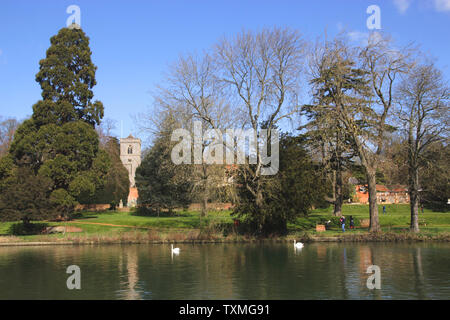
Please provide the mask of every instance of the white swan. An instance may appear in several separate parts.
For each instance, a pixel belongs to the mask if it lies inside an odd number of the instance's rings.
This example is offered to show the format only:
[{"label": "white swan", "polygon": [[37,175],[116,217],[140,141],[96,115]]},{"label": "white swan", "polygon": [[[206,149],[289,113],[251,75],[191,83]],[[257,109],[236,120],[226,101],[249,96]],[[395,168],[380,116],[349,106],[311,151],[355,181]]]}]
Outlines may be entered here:
[{"label": "white swan", "polygon": [[181,253],[180,252],[180,248],[173,248],[173,244],[171,244],[171,249],[172,253],[177,254]]},{"label": "white swan", "polygon": [[303,246],[303,243],[299,242],[296,242],[295,238],[294,241],[294,246],[296,249],[300,249],[303,248],[304,244]]}]

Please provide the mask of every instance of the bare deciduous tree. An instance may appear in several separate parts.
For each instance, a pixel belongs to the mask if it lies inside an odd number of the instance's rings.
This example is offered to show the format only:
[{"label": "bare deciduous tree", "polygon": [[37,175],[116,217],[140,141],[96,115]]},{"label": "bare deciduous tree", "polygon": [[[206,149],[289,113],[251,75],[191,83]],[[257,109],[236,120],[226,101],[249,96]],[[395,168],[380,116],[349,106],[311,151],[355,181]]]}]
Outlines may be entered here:
[{"label": "bare deciduous tree", "polygon": [[361,138],[355,139],[355,145],[366,174],[368,186],[370,218],[370,231],[377,232],[381,230],[378,217],[378,213],[376,183],[376,174],[384,147],[386,142],[386,134],[394,128],[386,122],[393,113],[394,103],[394,91],[401,75],[406,74],[414,64],[410,59],[414,50],[408,46],[401,49],[394,49],[392,41],[388,37],[383,37],[375,32],[366,46],[360,49],[360,57],[362,64],[362,68],[367,72],[372,91],[372,102],[366,111],[362,115],[366,128],[362,131],[364,135],[357,135]]},{"label": "bare deciduous tree", "polygon": [[[154,113],[157,117],[168,111],[177,118],[180,126],[192,132],[192,120],[201,120],[203,132],[208,129],[217,129],[223,132],[227,129],[252,129],[259,135],[263,127],[269,131],[286,119],[297,116],[299,108],[298,97],[302,63],[302,55],[305,45],[298,32],[285,29],[270,29],[256,33],[243,32],[231,39],[224,39],[215,46],[211,53],[200,56],[190,55],[179,59],[171,68],[164,84],[157,89]],[[205,164],[198,164],[198,189],[208,194],[207,189],[213,185],[222,185],[226,177],[216,178],[217,171]],[[262,208],[263,202],[259,180],[264,167],[262,156],[257,148],[257,162],[256,169],[244,170],[256,184],[249,182],[248,187],[255,198],[258,206]],[[212,146],[210,140],[203,139],[202,152]],[[224,140],[220,140],[224,148],[228,147]]]},{"label": "bare deciduous tree", "polygon": [[409,74],[404,78],[398,90],[399,111],[398,115],[403,124],[402,128],[407,136],[408,156],[409,182],[408,191],[410,195],[411,219],[410,230],[414,232],[419,232],[419,225],[418,221],[420,184],[419,177],[420,168],[424,165],[423,157],[428,148],[434,143],[446,141],[448,144],[448,137],[450,97],[450,89],[447,83],[443,79],[442,73],[436,68],[432,62],[420,64],[413,68]]},{"label": "bare deciduous tree", "polygon": [[[179,121],[178,125],[194,134],[193,121],[200,121],[202,135],[209,129],[224,129],[233,123],[232,118],[236,118],[226,101],[220,94],[214,74],[215,66],[209,54],[202,56],[189,55],[185,57],[180,57],[177,62],[173,64],[166,78],[166,82],[158,88],[155,98],[155,105],[159,114],[171,113]],[[199,159],[194,158],[193,183],[193,192],[201,199],[202,209],[201,217],[207,215],[207,203],[222,185],[225,178],[225,167],[219,164],[212,166]],[[213,141],[201,138],[201,155],[212,146]]]},{"label": "bare deciduous tree", "polygon": [[[221,93],[226,97],[236,113],[244,116],[240,125],[244,128],[252,128],[258,138],[262,128],[267,129],[269,133],[284,120],[290,119],[299,113],[299,100],[300,78],[302,74],[303,58],[305,51],[305,42],[297,31],[286,29],[275,28],[269,30],[267,29],[257,33],[243,32],[230,39],[224,39],[215,46],[214,55],[217,66],[217,79],[221,86]],[[256,153],[256,167],[246,165],[242,173],[246,175],[244,181],[245,186],[254,198],[256,219],[260,232],[264,224],[264,200],[262,195],[263,181],[261,174],[263,167],[262,155],[257,148]]]},{"label": "bare deciduous tree", "polygon": [[108,118],[104,118],[99,126],[96,127],[96,130],[99,137],[99,141],[101,146],[106,146],[106,145],[109,141],[112,136],[113,138],[113,132],[117,127],[117,121],[113,119]]},{"label": "bare deciduous tree", "polygon": [[20,122],[13,118],[8,118],[8,119],[1,121],[0,122],[0,157],[6,154],[13,139],[14,135],[14,134],[20,123]]}]

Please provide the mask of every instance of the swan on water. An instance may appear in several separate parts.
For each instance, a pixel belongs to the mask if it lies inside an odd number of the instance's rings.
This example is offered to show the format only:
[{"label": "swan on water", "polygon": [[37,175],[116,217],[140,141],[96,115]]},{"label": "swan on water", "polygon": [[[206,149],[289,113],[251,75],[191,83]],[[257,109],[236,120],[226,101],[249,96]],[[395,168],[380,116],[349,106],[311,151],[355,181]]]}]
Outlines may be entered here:
[{"label": "swan on water", "polygon": [[296,242],[295,238],[294,241],[294,247],[300,249],[301,247],[302,249],[304,245],[302,245],[304,244],[300,242]]},{"label": "swan on water", "polygon": [[180,250],[179,248],[173,248],[173,244],[171,244],[171,249],[172,253],[179,254]]}]

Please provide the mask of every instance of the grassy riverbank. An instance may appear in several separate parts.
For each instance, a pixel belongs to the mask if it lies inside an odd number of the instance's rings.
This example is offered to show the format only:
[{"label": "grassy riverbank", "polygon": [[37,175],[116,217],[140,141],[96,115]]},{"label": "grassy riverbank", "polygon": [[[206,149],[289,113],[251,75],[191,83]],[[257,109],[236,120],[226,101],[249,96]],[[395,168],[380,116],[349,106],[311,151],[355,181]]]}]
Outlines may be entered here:
[{"label": "grassy riverbank", "polygon": [[[229,211],[220,211],[210,212],[207,217],[200,218],[200,213],[195,211],[181,211],[172,216],[151,217],[137,215],[135,211],[127,212],[106,211],[108,212],[85,212],[78,214],[76,218],[69,222],[43,222],[48,226],[72,226],[81,228],[82,232],[74,233],[43,235],[13,235],[11,226],[17,222],[0,223],[0,242],[4,243],[21,242],[62,242],[85,243],[118,243],[122,242],[161,243],[172,241],[183,242],[225,241],[234,242],[258,240],[253,237],[240,234],[233,229],[233,221]],[[369,219],[369,210],[367,205],[345,205],[342,212],[347,218],[352,215],[356,224],[356,229],[342,232],[337,223],[337,218],[332,216],[332,208],[314,210],[308,218],[300,217],[293,223],[288,223],[289,235],[285,237],[269,237],[269,240],[284,241],[296,238],[305,241],[383,241],[418,240],[450,240],[450,212],[435,212],[427,209],[419,216],[421,233],[412,235],[408,230],[410,216],[408,205],[386,205],[387,214],[382,214],[382,206],[380,206],[380,222],[383,232],[377,235],[369,234],[366,228],[360,228],[361,219]],[[333,220],[330,230],[319,233],[315,231],[315,226],[329,220]]]}]

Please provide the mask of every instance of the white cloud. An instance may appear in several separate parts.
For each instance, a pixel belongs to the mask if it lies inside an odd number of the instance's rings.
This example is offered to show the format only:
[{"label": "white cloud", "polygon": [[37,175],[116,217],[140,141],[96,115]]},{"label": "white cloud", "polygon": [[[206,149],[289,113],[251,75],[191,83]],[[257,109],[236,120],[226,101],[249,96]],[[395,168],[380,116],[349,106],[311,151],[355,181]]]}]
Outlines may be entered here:
[{"label": "white cloud", "polygon": [[438,11],[442,12],[445,11],[450,11],[450,0],[434,0],[435,9]]},{"label": "white cloud", "polygon": [[378,31],[368,32],[352,31],[347,33],[347,35],[351,41],[356,42],[357,42],[361,45],[365,46],[369,43],[376,42],[382,39],[381,35]]},{"label": "white cloud", "polygon": [[401,14],[403,14],[407,11],[411,4],[412,0],[394,0],[394,4],[397,8]]},{"label": "white cloud", "polygon": [[367,41],[369,34],[366,32],[354,31],[350,31],[352,32],[348,32],[347,34],[351,41],[358,41],[356,42],[363,41]]}]

